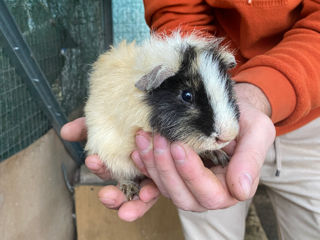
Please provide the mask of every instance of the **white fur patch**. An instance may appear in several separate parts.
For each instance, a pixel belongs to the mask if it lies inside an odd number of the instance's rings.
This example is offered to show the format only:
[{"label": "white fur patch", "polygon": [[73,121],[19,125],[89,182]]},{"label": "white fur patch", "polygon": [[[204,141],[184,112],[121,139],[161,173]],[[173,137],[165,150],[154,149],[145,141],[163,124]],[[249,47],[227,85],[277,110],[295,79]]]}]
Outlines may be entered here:
[{"label": "white fur patch", "polygon": [[226,83],[227,79],[224,79],[225,76],[221,75],[219,69],[219,64],[217,61],[213,61],[213,56],[207,53],[203,53],[198,56],[199,68],[199,72],[202,77],[205,88],[211,105],[213,110],[215,124],[214,128],[217,132],[212,133],[212,137],[217,137],[223,140],[229,141],[235,138],[238,132],[238,122],[233,107],[230,105],[228,93],[226,90]]}]

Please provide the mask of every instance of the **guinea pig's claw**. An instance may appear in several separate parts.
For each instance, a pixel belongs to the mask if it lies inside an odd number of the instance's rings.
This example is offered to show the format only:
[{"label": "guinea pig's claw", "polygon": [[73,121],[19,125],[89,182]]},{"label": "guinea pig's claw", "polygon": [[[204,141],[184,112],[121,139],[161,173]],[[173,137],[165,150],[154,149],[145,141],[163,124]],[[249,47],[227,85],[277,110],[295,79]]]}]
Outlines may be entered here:
[{"label": "guinea pig's claw", "polygon": [[209,160],[216,166],[220,165],[223,167],[224,167],[228,164],[230,157],[222,150],[216,150],[214,151],[206,151],[201,153],[200,156],[203,160]]},{"label": "guinea pig's claw", "polygon": [[132,200],[135,195],[138,195],[140,189],[139,184],[133,181],[124,181],[126,182],[121,182],[119,183],[120,187],[120,189],[125,195],[128,201]]}]

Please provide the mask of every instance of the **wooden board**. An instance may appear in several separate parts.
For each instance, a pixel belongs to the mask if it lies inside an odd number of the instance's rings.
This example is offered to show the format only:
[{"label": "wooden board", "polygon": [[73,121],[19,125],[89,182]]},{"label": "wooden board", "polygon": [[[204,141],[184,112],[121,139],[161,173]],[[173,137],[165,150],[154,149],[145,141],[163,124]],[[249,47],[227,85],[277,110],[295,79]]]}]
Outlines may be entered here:
[{"label": "wooden board", "polygon": [[146,215],[134,222],[129,223],[123,221],[118,218],[116,210],[111,210],[104,207],[99,201],[97,196],[101,187],[99,186],[80,185],[75,188],[75,199],[78,240],[150,240],[182,240],[183,236],[180,223],[176,209],[168,199],[161,198]]}]

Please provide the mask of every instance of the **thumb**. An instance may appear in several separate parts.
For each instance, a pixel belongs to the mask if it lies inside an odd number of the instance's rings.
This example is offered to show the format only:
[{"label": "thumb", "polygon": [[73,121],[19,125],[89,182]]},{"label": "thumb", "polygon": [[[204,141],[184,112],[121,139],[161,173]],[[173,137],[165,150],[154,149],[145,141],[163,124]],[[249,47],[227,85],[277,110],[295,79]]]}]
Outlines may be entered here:
[{"label": "thumb", "polygon": [[269,148],[274,141],[275,131],[273,124],[269,118],[265,115],[261,115],[256,117],[254,123],[247,124],[247,126],[240,126],[240,132],[237,144],[235,150],[228,167],[226,178],[228,187],[232,195],[238,200],[243,201],[253,197],[256,191],[259,181],[260,172],[266,155]]}]

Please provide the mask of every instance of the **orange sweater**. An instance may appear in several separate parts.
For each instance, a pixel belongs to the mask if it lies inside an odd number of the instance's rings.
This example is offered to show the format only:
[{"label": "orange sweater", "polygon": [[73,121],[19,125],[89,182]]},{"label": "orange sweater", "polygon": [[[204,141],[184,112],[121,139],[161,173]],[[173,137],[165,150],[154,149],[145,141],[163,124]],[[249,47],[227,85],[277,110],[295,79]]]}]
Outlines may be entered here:
[{"label": "orange sweater", "polygon": [[146,21],[149,26],[155,31],[169,33],[178,28],[183,32],[190,32],[194,30],[225,37],[231,48],[236,49],[238,66],[232,73],[234,81],[252,83],[260,88],[266,95],[271,105],[272,111],[272,119],[275,124],[278,135],[291,131],[320,116],[320,0],[187,0],[144,0]]}]

